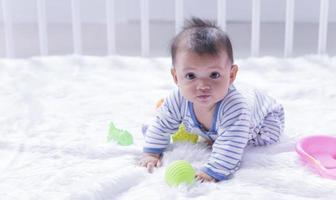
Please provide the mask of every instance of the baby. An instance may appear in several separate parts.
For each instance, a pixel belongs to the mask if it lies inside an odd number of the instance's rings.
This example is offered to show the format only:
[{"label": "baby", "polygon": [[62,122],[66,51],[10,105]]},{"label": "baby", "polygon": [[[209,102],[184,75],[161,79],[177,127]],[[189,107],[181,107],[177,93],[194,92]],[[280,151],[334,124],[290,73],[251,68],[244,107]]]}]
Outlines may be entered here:
[{"label": "baby", "polygon": [[229,38],[220,28],[208,21],[196,18],[192,18],[172,41],[171,47],[172,65],[171,74],[178,88],[173,91],[165,100],[153,122],[148,128],[145,135],[144,153],[139,163],[151,172],[153,168],[161,165],[160,159],[165,149],[169,144],[171,134],[177,131],[179,125],[183,123],[187,131],[197,134],[212,143],[212,151],[208,160],[203,167],[196,175],[196,180],[203,182],[214,182],[229,179],[240,166],[245,147],[249,144],[257,145],[266,145],[278,142],[284,128],[284,114],[283,107],[270,97],[257,90],[251,89],[238,90],[233,84],[237,74],[238,66],[234,64],[232,46]]}]

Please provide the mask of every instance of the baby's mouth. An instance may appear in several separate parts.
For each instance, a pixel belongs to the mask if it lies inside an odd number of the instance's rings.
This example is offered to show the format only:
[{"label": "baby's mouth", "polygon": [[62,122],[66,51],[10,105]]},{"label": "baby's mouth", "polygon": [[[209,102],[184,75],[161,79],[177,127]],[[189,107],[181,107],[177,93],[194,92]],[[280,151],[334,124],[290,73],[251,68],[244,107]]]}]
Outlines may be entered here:
[{"label": "baby's mouth", "polygon": [[208,100],[210,97],[210,95],[198,95],[197,98],[203,101],[206,100]]}]

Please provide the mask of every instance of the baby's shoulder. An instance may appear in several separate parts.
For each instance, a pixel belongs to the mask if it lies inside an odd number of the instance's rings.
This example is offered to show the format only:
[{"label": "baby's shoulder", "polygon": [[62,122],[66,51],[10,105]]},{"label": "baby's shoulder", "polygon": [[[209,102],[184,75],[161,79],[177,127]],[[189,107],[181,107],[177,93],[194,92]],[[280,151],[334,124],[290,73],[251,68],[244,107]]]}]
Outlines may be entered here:
[{"label": "baby's shoulder", "polygon": [[249,84],[243,83],[239,83],[234,85],[235,90],[241,94],[244,98],[249,99],[253,99],[257,97],[255,96],[269,96],[267,92],[266,91],[259,88],[254,87]]},{"label": "baby's shoulder", "polygon": [[173,89],[166,97],[164,100],[164,106],[170,108],[172,108],[176,110],[185,110],[186,108],[186,100],[182,95],[179,89]]},{"label": "baby's shoulder", "polygon": [[166,98],[165,97],[165,101],[168,101],[173,102],[179,104],[183,102],[184,100],[185,102],[185,98],[182,95],[180,90],[177,88],[175,89],[174,89],[171,91],[170,92]]},{"label": "baby's shoulder", "polygon": [[225,108],[230,107],[234,105],[241,104],[241,106],[244,106],[248,99],[246,96],[246,93],[245,93],[238,89],[233,85],[231,85],[227,94],[224,98],[222,102],[223,107]]},{"label": "baby's shoulder", "polygon": [[229,90],[228,94],[225,96],[220,105],[219,110],[219,114],[223,116],[225,116],[230,115],[234,113],[236,114],[241,113],[250,113],[250,112],[252,108],[252,104],[249,97],[246,96],[248,95],[252,96],[252,93],[251,95],[243,92],[232,85]]}]

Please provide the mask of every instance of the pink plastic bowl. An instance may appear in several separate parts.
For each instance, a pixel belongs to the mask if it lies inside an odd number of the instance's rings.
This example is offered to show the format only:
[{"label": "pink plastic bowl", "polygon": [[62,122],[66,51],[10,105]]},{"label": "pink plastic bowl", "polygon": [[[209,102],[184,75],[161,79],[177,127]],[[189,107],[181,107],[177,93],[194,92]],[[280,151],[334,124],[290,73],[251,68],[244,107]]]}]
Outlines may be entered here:
[{"label": "pink plastic bowl", "polygon": [[330,136],[318,135],[306,137],[302,139],[298,142],[296,146],[296,150],[300,157],[309,167],[313,169],[313,171],[326,178],[336,179],[336,137]]}]

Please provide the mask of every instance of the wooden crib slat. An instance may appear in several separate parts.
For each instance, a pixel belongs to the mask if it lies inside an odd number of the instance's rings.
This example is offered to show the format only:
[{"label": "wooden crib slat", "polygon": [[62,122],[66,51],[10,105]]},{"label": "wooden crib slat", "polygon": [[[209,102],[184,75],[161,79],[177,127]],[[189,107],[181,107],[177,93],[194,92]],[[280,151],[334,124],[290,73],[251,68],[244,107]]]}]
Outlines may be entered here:
[{"label": "wooden crib slat", "polygon": [[329,0],[321,0],[320,3],[320,11],[319,26],[318,45],[318,54],[325,54],[326,52],[327,37],[328,21],[329,2]]},{"label": "wooden crib slat", "polygon": [[253,0],[252,3],[252,18],[251,27],[252,25],[251,32],[251,56],[255,57],[259,56],[260,42],[260,0]]},{"label": "wooden crib slat", "polygon": [[72,0],[72,22],[73,38],[73,42],[74,54],[82,54],[82,42],[81,31],[80,12],[80,1],[78,0]]},{"label": "wooden crib slat", "polygon": [[293,51],[293,42],[294,24],[294,14],[295,0],[287,0],[286,3],[286,12],[285,37],[284,52],[284,56],[287,57],[291,56]]},{"label": "wooden crib slat", "polygon": [[40,55],[44,56],[48,55],[48,47],[47,28],[47,22],[46,13],[45,0],[37,0],[37,15],[39,39],[40,51]]},{"label": "wooden crib slat", "polygon": [[3,4],[2,5],[3,14],[4,32],[5,41],[6,51],[6,57],[8,58],[12,58],[15,56],[14,49],[13,30],[12,18],[11,11],[11,0],[2,0]]}]

